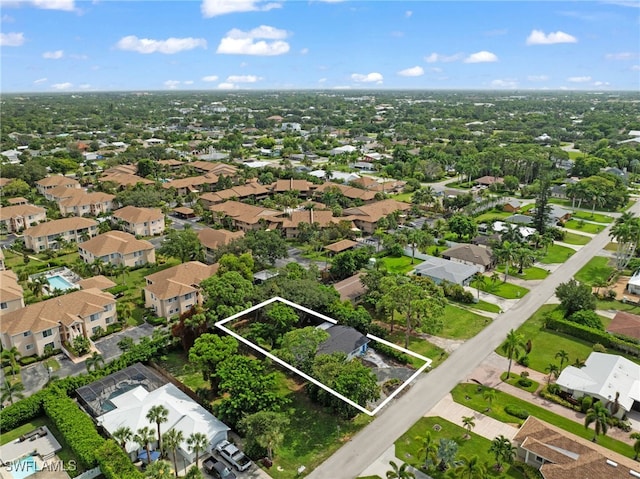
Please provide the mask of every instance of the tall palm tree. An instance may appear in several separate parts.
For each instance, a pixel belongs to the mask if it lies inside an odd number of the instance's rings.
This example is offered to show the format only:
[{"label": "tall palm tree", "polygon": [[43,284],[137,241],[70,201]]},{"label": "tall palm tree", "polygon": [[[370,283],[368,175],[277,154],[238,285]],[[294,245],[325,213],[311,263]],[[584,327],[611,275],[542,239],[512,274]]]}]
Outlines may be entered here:
[{"label": "tall palm tree", "polygon": [[546,369],[545,367],[545,371],[549,373],[548,377],[547,378],[547,384],[550,384],[552,377],[556,379],[559,377],[560,370],[558,366],[555,364],[551,363]]},{"label": "tall palm tree", "polygon": [[12,370],[12,374],[15,380],[16,370],[17,368],[19,371],[18,360],[21,356],[20,352],[15,345],[11,349],[4,349],[0,355],[0,358],[4,361],[9,362]]},{"label": "tall palm tree", "polygon": [[171,465],[168,462],[159,460],[152,464],[148,466],[145,472],[145,477],[149,479],[172,479]]},{"label": "tall palm tree", "polygon": [[25,397],[22,393],[24,390],[24,385],[20,382],[11,383],[5,378],[4,384],[0,388],[0,405],[4,403],[7,399],[11,404],[14,404],[14,399],[22,399]]},{"label": "tall palm tree", "polygon": [[516,449],[508,438],[502,435],[498,435],[492,442],[489,449],[489,452],[494,454],[496,461],[496,468],[498,471],[502,471],[502,467],[504,463],[512,463],[516,455]]},{"label": "tall palm tree", "polygon": [[[419,457],[425,457],[424,464],[425,469],[429,470],[431,466],[436,464],[437,460],[437,445],[433,439],[430,432],[428,430],[422,440],[422,445],[418,452]],[[420,440],[420,438],[416,438],[416,440]]]},{"label": "tall palm tree", "polygon": [[125,426],[121,426],[115,430],[112,434],[113,439],[117,441],[126,452],[126,443],[132,440],[133,436],[133,432],[130,428]]},{"label": "tall palm tree", "polygon": [[165,450],[170,450],[172,453],[175,475],[176,479],[178,477],[177,454],[177,450],[180,446],[180,445],[184,440],[184,436],[183,431],[173,428],[163,434],[163,446]]},{"label": "tall palm tree", "polygon": [[103,357],[99,352],[94,351],[90,357],[86,359],[85,364],[87,370],[89,373],[92,369],[96,371],[100,369],[104,366],[105,362]]},{"label": "tall palm tree", "polygon": [[483,392],[483,399],[487,400],[488,406],[487,411],[491,410],[491,408],[493,400],[495,400],[496,396],[496,392],[494,389],[490,388],[485,388]]},{"label": "tall palm tree", "polygon": [[633,446],[633,447],[635,453],[634,460],[638,460],[638,459],[640,455],[640,434],[639,432],[635,432],[630,434],[630,438],[635,440]]},{"label": "tall palm tree", "polygon": [[480,299],[480,291],[485,289],[487,284],[487,278],[484,274],[477,273],[474,277],[474,282],[477,289],[477,296],[478,302]]},{"label": "tall palm tree", "polygon": [[29,288],[34,294],[37,298],[42,296],[45,288],[49,286],[47,279],[43,276],[39,276],[32,279],[29,283]]},{"label": "tall palm tree", "polygon": [[389,465],[390,465],[392,469],[386,472],[386,479],[415,479],[415,475],[411,471],[407,470],[409,464],[403,463],[399,466],[394,461],[390,461]]},{"label": "tall palm tree", "polygon": [[151,407],[147,413],[146,417],[151,423],[155,423],[157,427],[158,449],[162,450],[162,438],[160,424],[168,421],[168,417],[169,411],[165,406],[159,404]]},{"label": "tall palm tree", "polygon": [[470,457],[462,456],[460,459],[460,463],[455,469],[456,477],[471,479],[483,479],[486,474],[486,470],[483,464],[480,463],[480,458],[476,455]]},{"label": "tall palm tree", "polygon": [[507,374],[507,379],[511,378],[510,377],[510,372],[512,364],[513,359],[519,351],[525,348],[524,338],[522,334],[518,333],[513,329],[511,329],[508,334],[501,348],[503,352],[508,356],[509,362]]},{"label": "tall palm tree", "polygon": [[585,417],[585,428],[588,428],[593,422],[594,426],[594,436],[592,440],[593,442],[597,442],[597,435],[606,435],[608,428],[608,424],[609,412],[599,400],[593,404],[588,410]]},{"label": "tall palm tree", "polygon": [[470,434],[472,430],[475,426],[475,418],[472,416],[463,416],[462,418],[462,422],[463,426],[467,431],[466,437],[470,439]]},{"label": "tall palm tree", "polygon": [[516,257],[516,251],[517,247],[515,243],[512,243],[507,241],[503,241],[501,245],[497,247],[494,251],[499,260],[505,263],[505,267],[504,276],[503,282],[507,282],[510,267],[512,263]]},{"label": "tall palm tree", "polygon": [[199,456],[201,452],[205,451],[208,444],[208,440],[206,436],[202,433],[196,433],[191,434],[187,439],[187,444],[191,453],[196,453],[195,461],[196,467],[199,467]]},{"label": "tall palm tree", "polygon": [[141,446],[145,448],[147,455],[147,464],[151,464],[151,456],[150,454],[151,450],[150,446],[151,442],[155,439],[154,431],[149,427],[145,426],[137,430],[136,434],[133,436],[132,440]]},{"label": "tall palm tree", "polygon": [[626,212],[619,216],[615,221],[610,230],[610,237],[616,241],[617,245],[615,256],[616,258],[616,268],[619,272],[624,269],[634,255],[640,239],[640,218],[633,216],[630,212]]},{"label": "tall palm tree", "polygon": [[560,360],[560,364],[559,369],[562,370],[563,366],[564,363],[569,361],[569,355],[565,350],[561,349],[555,354],[555,358]]}]

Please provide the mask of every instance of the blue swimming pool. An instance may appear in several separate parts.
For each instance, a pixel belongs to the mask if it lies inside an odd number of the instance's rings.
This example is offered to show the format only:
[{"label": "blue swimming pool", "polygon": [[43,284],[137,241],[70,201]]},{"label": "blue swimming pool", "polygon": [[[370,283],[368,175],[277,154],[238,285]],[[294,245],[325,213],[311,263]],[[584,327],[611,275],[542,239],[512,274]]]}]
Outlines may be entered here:
[{"label": "blue swimming pool", "polygon": [[35,456],[29,456],[17,461],[12,462],[8,468],[10,468],[11,477],[14,479],[22,479],[26,478],[39,471],[39,469],[34,457]]},{"label": "blue swimming pool", "polygon": [[58,289],[64,291],[70,289],[75,288],[75,285],[70,282],[63,277],[59,275],[55,275],[47,278],[47,280],[52,289]]}]

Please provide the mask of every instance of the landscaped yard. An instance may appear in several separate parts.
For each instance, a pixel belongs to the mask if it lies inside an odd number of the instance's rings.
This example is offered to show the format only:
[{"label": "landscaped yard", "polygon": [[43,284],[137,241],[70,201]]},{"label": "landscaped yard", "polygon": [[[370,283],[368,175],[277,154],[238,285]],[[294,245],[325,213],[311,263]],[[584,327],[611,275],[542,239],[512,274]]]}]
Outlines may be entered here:
[{"label": "landscaped yard", "polygon": [[[593,436],[593,425],[588,429],[581,424],[552,412],[548,409],[541,407],[505,393],[499,390],[495,390],[495,398],[492,402],[490,410],[487,411],[488,404],[483,395],[484,388],[476,384],[464,383],[456,386],[451,392],[454,400],[459,403],[493,418],[506,423],[521,424],[523,421],[510,415],[505,412],[505,406],[512,405],[520,409],[526,410],[529,414],[585,439],[591,440]],[[606,436],[599,436],[598,444],[628,457],[633,457],[634,452],[631,446]]]},{"label": "landscaped yard", "polygon": [[613,218],[610,216],[598,213],[591,214],[591,212],[580,211],[576,211],[572,213],[572,218],[576,219],[580,219],[597,222],[599,223],[603,223],[607,224],[612,222]]},{"label": "landscaped yard", "polygon": [[575,274],[575,278],[576,280],[589,285],[594,286],[605,283],[613,272],[615,267],[609,266],[610,258],[596,256],[590,259],[588,263]]},{"label": "landscaped yard", "polygon": [[[414,336],[410,336],[408,349],[411,351],[421,355],[432,360],[431,369],[435,368],[446,359],[448,355],[444,350],[424,339]],[[397,330],[386,339],[400,346],[404,347],[405,335],[403,331]],[[410,364],[417,369],[423,366],[424,362],[414,357],[410,356]]]},{"label": "landscaped yard", "polygon": [[453,302],[456,306],[465,308],[469,308],[492,313],[501,313],[501,308],[497,305],[480,299],[477,303],[467,304]]},{"label": "landscaped yard", "polygon": [[503,220],[508,217],[513,215],[513,213],[503,211],[499,212],[493,210],[489,211],[481,214],[474,218],[477,223],[483,223],[491,221],[498,221]]},{"label": "landscaped yard", "polygon": [[575,250],[561,245],[554,244],[549,247],[545,256],[540,259],[539,262],[545,264],[563,263],[575,253]]},{"label": "landscaped yard", "polygon": [[618,245],[616,242],[609,242],[604,248],[605,250],[615,252],[617,251]]},{"label": "landscaped yard", "polygon": [[580,220],[571,219],[564,224],[565,228],[581,231],[587,233],[596,234],[603,230],[606,226],[587,222]]},{"label": "landscaped yard", "polygon": [[396,199],[394,200],[404,202],[408,203],[411,203],[413,192],[409,192],[407,193],[402,193],[394,195],[391,195],[391,198]]},{"label": "landscaped yard", "polygon": [[444,327],[442,331],[436,334],[441,337],[456,339],[467,339],[473,337],[491,322],[491,318],[486,317],[458,307],[448,304],[445,308],[445,312],[443,317]]},{"label": "landscaped yard", "polygon": [[586,245],[592,238],[584,235],[569,232],[565,232],[564,238],[562,242],[574,245]]},{"label": "landscaped yard", "polygon": [[[520,298],[527,294],[530,291],[528,289],[517,285],[502,281],[502,278],[494,282],[487,277],[486,283],[480,287],[480,290],[507,299],[515,299]],[[469,286],[477,288],[477,282],[473,281]]]},{"label": "landscaped yard", "polygon": [[412,258],[408,256],[395,257],[387,256],[378,260],[381,264],[389,273],[396,274],[405,274],[415,268],[415,266],[421,262],[419,259],[415,259],[412,265]]},{"label": "landscaped yard", "polygon": [[[493,454],[489,453],[491,441],[472,432],[469,434],[470,438],[466,439],[467,430],[440,417],[424,417],[419,420],[395,442],[395,454],[397,458],[417,468],[424,464],[424,458],[421,454],[421,450],[426,433],[429,432],[434,443],[438,444],[441,439],[452,439],[458,444],[457,458],[466,457],[477,455],[481,463],[485,465],[488,473],[486,477],[495,478],[521,478],[522,474],[512,466],[505,466],[503,472],[499,473],[493,467],[495,460]],[[452,477],[449,472],[445,473],[433,468],[429,471],[429,475],[436,479]]]},{"label": "landscaped yard", "polygon": [[522,379],[520,375],[515,373],[512,371],[509,378],[507,380],[507,372],[505,371],[501,376],[501,380],[517,388],[522,389],[531,393],[536,392],[540,385],[539,383],[529,378],[525,378],[531,384],[528,386],[524,386],[519,383]]}]

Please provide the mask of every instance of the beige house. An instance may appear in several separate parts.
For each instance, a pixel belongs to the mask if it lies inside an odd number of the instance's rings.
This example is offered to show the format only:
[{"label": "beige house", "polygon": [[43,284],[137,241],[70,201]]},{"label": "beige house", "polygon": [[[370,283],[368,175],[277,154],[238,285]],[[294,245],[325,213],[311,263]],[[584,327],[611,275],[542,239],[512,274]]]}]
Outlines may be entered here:
[{"label": "beige house", "polygon": [[102,192],[87,192],[83,190],[69,190],[70,194],[58,200],[60,212],[64,215],[86,216],[84,215],[96,216],[111,211],[114,206],[115,195]]},{"label": "beige house", "polygon": [[141,266],[150,263],[155,263],[155,250],[153,245],[149,242],[145,240],[139,240],[129,233],[118,231],[110,231],[94,237],[91,239],[78,245],[78,249],[80,256],[84,262],[90,264],[97,260],[117,266],[122,265],[129,267]]},{"label": "beige house", "polygon": [[0,271],[0,316],[22,308],[25,306],[24,301],[24,294],[23,289],[18,282],[18,278],[14,272],[10,270]]},{"label": "beige house", "polygon": [[442,252],[442,258],[452,261],[474,266],[478,267],[481,273],[483,273],[493,268],[496,264],[496,260],[491,249],[487,247],[470,244],[460,244]]},{"label": "beige house", "polygon": [[80,183],[75,179],[60,175],[54,175],[42,179],[36,182],[36,188],[38,192],[46,197],[50,191],[58,187],[70,188],[75,189],[80,189],[81,187]]},{"label": "beige house", "polygon": [[218,176],[223,175],[227,177],[234,177],[237,173],[237,167],[228,164],[205,161],[201,160],[198,160],[187,164],[191,167],[196,171],[200,173],[212,173],[218,175]]},{"label": "beige house", "polygon": [[167,318],[181,314],[187,311],[196,304],[202,304],[202,296],[199,292],[199,284],[204,280],[214,275],[218,269],[218,264],[206,265],[198,261],[191,261],[164,270],[145,277],[146,285],[144,289],[145,297],[145,307],[153,309],[157,316]]},{"label": "beige house", "polygon": [[208,209],[212,212],[214,220],[225,224],[225,217],[231,227],[247,232],[246,231],[278,227],[277,224],[283,220],[279,218],[285,214],[280,211],[264,208],[235,201],[226,201],[226,202],[212,205]]},{"label": "beige house", "polygon": [[204,174],[206,175],[176,179],[163,183],[162,187],[166,189],[174,188],[179,196],[185,196],[190,193],[210,192],[214,190],[218,182],[218,176],[213,173]]},{"label": "beige house", "polygon": [[212,205],[222,203],[228,200],[240,200],[250,198],[258,200],[266,198],[270,193],[269,189],[254,179],[249,181],[244,185],[237,186],[227,189],[211,193],[205,193],[200,197],[200,201],[205,209]]},{"label": "beige house", "polygon": [[112,213],[112,221],[115,223],[120,223],[123,229],[129,233],[138,236],[153,236],[163,234],[165,230],[165,217],[161,210],[157,208],[142,208],[131,206],[127,206]]},{"label": "beige house", "polygon": [[292,179],[278,179],[273,185],[271,190],[275,193],[297,192],[299,197],[307,198],[311,193],[315,189],[316,185],[306,180],[299,180],[291,178]]},{"label": "beige house", "polygon": [[349,220],[339,217],[334,217],[332,211],[324,210],[316,211],[312,209],[308,210],[301,210],[292,212],[289,218],[284,219],[281,226],[287,238],[294,238],[298,236],[300,232],[300,225],[304,223],[308,225],[315,225],[320,228],[326,228],[337,224],[341,221],[348,221],[351,226],[354,224]]},{"label": "beige house", "polygon": [[377,228],[377,222],[382,218],[397,211],[406,211],[410,209],[411,205],[391,199],[387,199],[357,207],[349,208],[343,210],[343,215],[354,222],[355,226],[365,233],[369,234],[373,234]]},{"label": "beige house", "polygon": [[46,221],[46,209],[33,205],[28,204],[24,205],[9,206],[0,208],[0,230],[4,230],[8,232],[19,232],[33,225]]},{"label": "beige house", "polygon": [[204,228],[198,232],[198,239],[203,246],[205,251],[205,260],[208,264],[213,263],[213,253],[221,246],[226,245],[235,240],[244,237],[244,232],[242,231],[233,232],[225,229],[220,229]]},{"label": "beige house", "polygon": [[25,248],[38,252],[48,249],[58,249],[58,239],[61,238],[69,242],[73,242],[77,243],[98,234],[98,222],[94,220],[80,217],[70,217],[43,223],[29,228],[24,231]]},{"label": "beige house", "polygon": [[109,325],[117,321],[116,302],[112,294],[95,289],[89,289],[76,291],[31,305],[3,315],[0,324],[0,337],[3,348],[17,347],[22,356],[43,355],[46,347],[58,349],[66,342],[72,342],[75,337],[82,336],[89,338],[101,328],[106,330]]}]

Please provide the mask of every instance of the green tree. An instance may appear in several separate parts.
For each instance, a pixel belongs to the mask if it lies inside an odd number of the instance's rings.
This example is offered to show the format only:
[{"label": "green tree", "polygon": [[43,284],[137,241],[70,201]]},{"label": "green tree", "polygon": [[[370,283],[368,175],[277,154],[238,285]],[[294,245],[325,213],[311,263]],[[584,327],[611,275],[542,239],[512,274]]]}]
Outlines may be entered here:
[{"label": "green tree", "polygon": [[229,271],[235,271],[241,274],[246,279],[253,282],[254,262],[251,253],[244,253],[240,255],[232,254],[225,254],[218,260],[219,268],[217,274],[221,275]]},{"label": "green tree", "polygon": [[136,443],[142,447],[144,447],[146,452],[147,464],[151,464],[151,443],[154,439],[154,432],[151,428],[144,426],[146,427],[139,428],[131,440]]},{"label": "green tree", "polygon": [[514,461],[516,454],[516,449],[508,438],[502,435],[500,435],[492,440],[489,450],[489,452],[493,454],[497,464],[495,466],[498,471],[502,471],[503,465],[504,463],[510,464]]},{"label": "green tree", "polygon": [[245,437],[249,438],[261,447],[266,448],[268,459],[273,460],[273,451],[281,445],[284,439],[284,431],[291,421],[283,414],[270,411],[260,411],[242,419],[239,424],[240,429],[245,432]]},{"label": "green tree", "polygon": [[288,246],[284,238],[277,231],[257,230],[251,231],[245,236],[245,241],[255,260],[262,265],[274,265],[277,259],[288,257]]},{"label": "green tree", "polygon": [[475,426],[475,420],[473,416],[464,416],[463,415],[462,420],[463,427],[467,430],[467,435],[466,433],[467,438],[470,438],[470,434],[472,430]]},{"label": "green tree", "polygon": [[145,478],[152,479],[172,479],[173,475],[171,469],[171,465],[165,461],[159,460],[147,466],[145,473]]},{"label": "green tree", "polygon": [[204,308],[207,312],[207,317],[211,323],[226,318],[251,306],[251,302],[255,294],[255,289],[253,283],[245,278],[239,273],[235,271],[228,271],[220,275],[216,275],[201,282],[201,288],[204,294],[205,299]]},{"label": "green tree", "polygon": [[638,432],[634,432],[630,434],[630,438],[635,440],[634,441],[633,448],[635,454],[634,459],[634,460],[638,460],[638,459],[640,455],[640,433]]},{"label": "green tree", "polygon": [[390,461],[389,464],[392,469],[386,472],[386,479],[415,479],[415,475],[407,469],[409,464],[403,463],[400,465],[396,464],[394,461]]},{"label": "green tree", "polygon": [[133,436],[133,431],[129,427],[125,426],[121,426],[115,430],[112,434],[113,439],[118,442],[123,450],[126,450],[126,443],[132,440]]},{"label": "green tree", "polygon": [[586,414],[584,425],[588,429],[591,424],[594,424],[594,436],[592,440],[593,442],[597,442],[598,435],[606,435],[608,428],[609,412],[603,404],[599,401],[594,403],[588,410]]},{"label": "green tree", "polygon": [[461,238],[471,238],[475,235],[477,231],[477,227],[475,221],[471,217],[459,214],[455,214],[450,218],[448,222],[448,226],[450,231],[456,234]]},{"label": "green tree", "polygon": [[490,388],[485,387],[483,391],[483,398],[488,404],[487,411],[491,410],[492,403],[494,399],[495,401],[496,395],[496,390],[491,388]]},{"label": "green tree", "polygon": [[609,235],[617,244],[615,253],[616,263],[616,270],[621,271],[627,267],[630,261],[634,257],[640,238],[640,218],[634,216],[629,212],[624,212],[621,216],[617,218],[611,228]]},{"label": "green tree", "polygon": [[536,198],[533,226],[542,236],[545,233],[548,227],[551,209],[549,204],[551,184],[550,182],[549,175],[543,174],[540,179],[540,186],[538,194]]},{"label": "green tree", "polygon": [[21,356],[20,352],[16,346],[14,346],[9,349],[3,349],[1,353],[0,352],[0,357],[3,362],[9,362],[11,369],[14,380],[16,376],[16,371],[19,371],[18,361]]},{"label": "green tree", "polygon": [[174,428],[167,430],[163,435],[163,446],[165,451],[171,451],[174,467],[175,476],[177,479],[178,475],[177,451],[181,444],[184,440],[184,435],[182,431]]},{"label": "green tree", "polygon": [[92,369],[96,371],[100,369],[104,366],[104,359],[102,355],[98,352],[94,351],[90,357],[85,360],[85,365],[88,373],[92,370]]},{"label": "green tree", "polygon": [[206,435],[202,433],[198,432],[194,432],[188,436],[186,441],[190,452],[195,454],[195,468],[199,469],[199,459],[202,452],[206,451],[208,444],[208,440]]},{"label": "green tree", "polygon": [[14,399],[23,399],[24,397],[23,393],[24,387],[21,382],[16,382],[12,383],[5,378],[4,382],[0,388],[0,405],[5,403],[5,401],[9,400],[10,404],[14,404]]},{"label": "green tree", "polygon": [[487,285],[487,277],[481,273],[477,273],[474,277],[474,282],[475,286],[477,289],[477,296],[478,302],[480,299],[480,292],[481,290],[485,290]]},{"label": "green tree", "polygon": [[587,285],[577,282],[574,278],[565,283],[561,283],[555,290],[556,297],[560,300],[565,317],[570,317],[574,312],[585,310],[595,310],[596,306],[596,299],[592,293],[591,287]]},{"label": "green tree", "polygon": [[438,465],[438,469],[441,471],[445,471],[455,464],[456,458],[458,451],[458,444],[454,440],[445,438],[441,438],[438,445],[437,458],[439,462]]},{"label": "green tree", "polygon": [[[236,354],[238,350],[238,342],[234,337],[230,336],[221,337],[215,334],[205,333],[198,337],[189,351],[189,361],[197,367],[202,373],[205,380],[209,380],[215,378],[215,371],[218,364],[228,358]],[[214,391],[217,389],[216,384],[211,384]]]},{"label": "green tree", "polygon": [[169,410],[164,406],[159,404],[151,407],[147,412],[146,419],[152,423],[156,423],[157,431],[158,449],[162,450],[162,443],[161,424],[168,421]]},{"label": "green tree", "polygon": [[295,367],[309,374],[313,366],[313,361],[320,345],[330,337],[329,333],[321,329],[311,326],[303,328],[295,329],[284,334],[281,342],[280,349],[275,351],[276,355]]},{"label": "green tree", "polygon": [[507,241],[503,241],[500,245],[494,248],[494,253],[500,262],[504,262],[505,265],[505,269],[503,282],[507,282],[510,267],[512,262],[516,259],[517,244]]},{"label": "green tree", "polygon": [[201,262],[204,258],[204,251],[196,233],[190,226],[186,225],[183,230],[170,229],[158,253],[165,256],[171,256],[179,259],[182,263],[193,260]]},{"label": "green tree", "polygon": [[[424,457],[424,467],[427,471],[431,469],[437,462],[437,455],[438,447],[433,438],[430,431],[427,431],[422,441],[421,446],[419,452],[419,457]],[[416,438],[416,440],[420,440],[420,438]]]},{"label": "green tree", "polygon": [[555,358],[560,360],[560,364],[559,369],[562,370],[564,363],[569,361],[569,355],[565,350],[561,349],[555,354]]},{"label": "green tree", "polygon": [[477,455],[470,456],[472,457],[461,456],[459,461],[460,463],[455,468],[455,472],[458,477],[470,479],[484,479],[486,474],[486,469]]},{"label": "green tree", "polygon": [[501,349],[507,356],[509,360],[507,375],[507,379],[511,378],[510,377],[510,372],[512,364],[513,359],[519,351],[525,350],[524,336],[513,329],[511,329],[507,335],[504,343],[502,344]]},{"label": "green tree", "polygon": [[560,373],[560,370],[557,364],[550,363],[548,367],[544,368],[547,373],[548,371],[547,384],[550,384],[552,378],[556,378],[557,379]]}]

